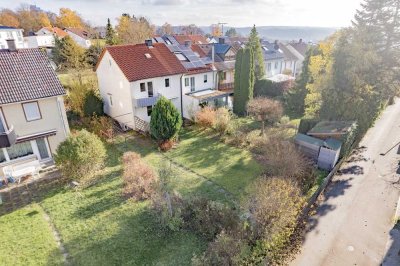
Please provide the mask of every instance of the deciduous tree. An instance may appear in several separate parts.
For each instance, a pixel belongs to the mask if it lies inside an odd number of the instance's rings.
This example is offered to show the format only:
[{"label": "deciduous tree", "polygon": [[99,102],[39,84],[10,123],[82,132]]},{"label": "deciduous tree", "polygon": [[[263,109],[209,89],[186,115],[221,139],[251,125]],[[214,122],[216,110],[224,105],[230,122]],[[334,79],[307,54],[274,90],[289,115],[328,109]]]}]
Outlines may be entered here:
[{"label": "deciduous tree", "polygon": [[277,123],[283,114],[283,110],[282,105],[279,101],[270,99],[265,97],[259,97],[249,100],[247,107],[247,111],[250,115],[254,116],[256,120],[260,121],[262,123],[262,127],[261,134],[263,135],[265,131],[265,122]]},{"label": "deciduous tree", "polygon": [[84,27],[84,23],[82,18],[81,17],[77,12],[72,10],[68,8],[60,8],[59,13],[59,14],[56,19],[56,23],[58,27],[63,28],[69,27],[76,28],[82,28]]}]

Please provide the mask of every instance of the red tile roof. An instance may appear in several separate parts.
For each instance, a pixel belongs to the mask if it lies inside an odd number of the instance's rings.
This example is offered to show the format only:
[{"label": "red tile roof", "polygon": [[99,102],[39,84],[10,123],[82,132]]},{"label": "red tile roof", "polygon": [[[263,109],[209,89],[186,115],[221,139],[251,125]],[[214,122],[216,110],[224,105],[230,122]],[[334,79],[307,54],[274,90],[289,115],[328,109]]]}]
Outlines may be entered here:
[{"label": "red tile roof", "polygon": [[55,34],[57,37],[62,38],[66,36],[68,34],[60,28],[56,27],[43,27],[47,30]]},{"label": "red tile roof", "polygon": [[51,65],[46,53],[38,49],[20,49],[15,52],[11,52],[7,49],[0,50],[0,104],[4,104],[27,101],[56,96],[65,95],[65,91]]},{"label": "red tile roof", "polygon": [[89,33],[83,29],[79,28],[68,28],[64,29],[75,34],[76,35],[77,35],[84,39],[88,40],[90,36],[89,37]]},{"label": "red tile roof", "polygon": [[191,47],[192,51],[198,54],[200,58],[202,58],[207,57],[207,53],[200,47],[201,46],[197,44],[193,44]]},{"label": "red tile roof", "polygon": [[[181,74],[186,73],[186,70],[177,58],[168,48],[164,43],[154,43],[153,47],[149,47],[145,44],[108,46],[104,49],[99,62],[100,63],[102,57],[106,51],[108,51],[128,80],[129,82],[151,78],[164,76]],[[150,54],[150,58],[146,58],[146,54]]]},{"label": "red tile roof", "polygon": [[204,36],[200,35],[174,35],[173,37],[176,39],[179,44],[184,45],[185,43],[185,41],[190,41],[194,44],[208,44],[208,42],[206,38]]}]

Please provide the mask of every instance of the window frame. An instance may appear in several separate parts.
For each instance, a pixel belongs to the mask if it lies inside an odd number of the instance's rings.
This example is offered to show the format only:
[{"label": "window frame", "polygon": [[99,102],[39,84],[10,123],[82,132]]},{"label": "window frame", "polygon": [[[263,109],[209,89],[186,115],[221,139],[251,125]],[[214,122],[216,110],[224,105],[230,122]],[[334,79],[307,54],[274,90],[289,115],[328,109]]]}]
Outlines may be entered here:
[{"label": "window frame", "polygon": [[205,73],[203,79],[205,84],[206,83],[208,82],[208,75],[206,74]]},{"label": "window frame", "polygon": [[189,87],[190,85],[189,77],[185,77],[184,83],[185,85],[185,87]]},{"label": "window frame", "polygon": [[147,114],[150,118],[153,110],[153,106],[151,105],[146,107],[147,111]]},{"label": "window frame", "polygon": [[108,102],[110,107],[113,107],[113,101],[112,94],[108,94]]},{"label": "window frame", "polygon": [[[40,109],[39,102],[37,101],[33,101],[29,102],[21,103],[24,114],[26,121],[27,122],[31,122],[39,120],[43,119],[42,118],[42,114]],[[31,103],[35,103],[38,111],[39,118],[29,119],[28,118],[27,113],[25,109],[25,106],[29,104],[33,104]]]},{"label": "window frame", "polygon": [[140,92],[146,92],[146,84],[147,83],[144,82],[140,83]]},{"label": "window frame", "polygon": [[165,87],[168,88],[170,87],[170,80],[171,79],[167,78],[165,80]]}]

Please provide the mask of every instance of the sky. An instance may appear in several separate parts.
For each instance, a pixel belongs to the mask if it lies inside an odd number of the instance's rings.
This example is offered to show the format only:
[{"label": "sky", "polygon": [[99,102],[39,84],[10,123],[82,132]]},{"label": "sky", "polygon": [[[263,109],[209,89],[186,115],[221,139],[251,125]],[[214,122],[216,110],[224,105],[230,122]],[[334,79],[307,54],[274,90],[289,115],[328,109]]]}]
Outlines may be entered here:
[{"label": "sky", "polygon": [[45,10],[57,13],[60,7],[67,7],[77,11],[94,26],[105,24],[108,17],[115,23],[115,19],[123,13],[135,14],[137,16],[146,16],[153,24],[161,25],[167,22],[173,25],[195,24],[201,26],[207,26],[220,22],[227,23],[227,27],[240,27],[256,25],[261,26],[303,26],[326,27],[342,27],[349,26],[357,8],[359,8],[361,0],[21,0],[0,0],[0,8],[15,8],[22,4],[34,4]]}]

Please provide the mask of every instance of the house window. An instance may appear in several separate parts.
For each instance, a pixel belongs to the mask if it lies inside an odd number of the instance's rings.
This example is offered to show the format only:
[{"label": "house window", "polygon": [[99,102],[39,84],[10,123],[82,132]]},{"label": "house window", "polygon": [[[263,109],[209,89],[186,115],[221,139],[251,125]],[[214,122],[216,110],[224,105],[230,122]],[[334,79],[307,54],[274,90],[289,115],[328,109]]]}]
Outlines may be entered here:
[{"label": "house window", "polygon": [[109,99],[108,97],[109,102],[109,106],[113,106],[113,101],[112,96],[113,95],[109,94],[108,95]]},{"label": "house window", "polygon": [[268,63],[267,67],[269,72],[270,70],[271,72],[271,63]]},{"label": "house window", "polygon": [[168,77],[166,80],[165,78],[165,87],[170,87],[170,81]]},{"label": "house window", "polygon": [[208,81],[208,76],[206,73],[204,76],[204,83],[207,83]]},{"label": "house window", "polygon": [[189,78],[185,78],[185,87],[188,87],[189,85]]},{"label": "house window", "polygon": [[26,141],[26,142],[19,143],[11,146],[12,147],[6,148],[6,150],[10,160],[16,159],[18,158],[27,156],[33,154],[33,151],[32,146],[30,141]]},{"label": "house window", "polygon": [[147,115],[150,116],[151,116],[152,112],[152,108],[154,107],[150,106],[147,106]]},{"label": "house window", "polygon": [[145,92],[146,90],[145,83],[140,83],[140,90],[141,92]]},{"label": "house window", "polygon": [[151,82],[147,82],[148,96],[149,97],[153,97],[154,94],[153,89],[153,83]]},{"label": "house window", "polygon": [[190,80],[191,85],[190,83],[191,91],[191,92],[195,91],[195,77],[191,77]]},{"label": "house window", "polygon": [[42,118],[41,115],[39,108],[38,102],[32,102],[28,103],[24,103],[22,104],[24,111],[26,119],[28,122],[31,121],[38,120]]},{"label": "house window", "polygon": [[279,69],[278,68],[279,63],[277,62],[275,62],[275,69]]},{"label": "house window", "polygon": [[50,155],[48,149],[46,140],[43,138],[39,139],[37,139],[36,142],[38,149],[41,161],[42,160],[50,158]]},{"label": "house window", "polygon": [[221,72],[221,80],[224,81],[226,80],[226,72]]}]

